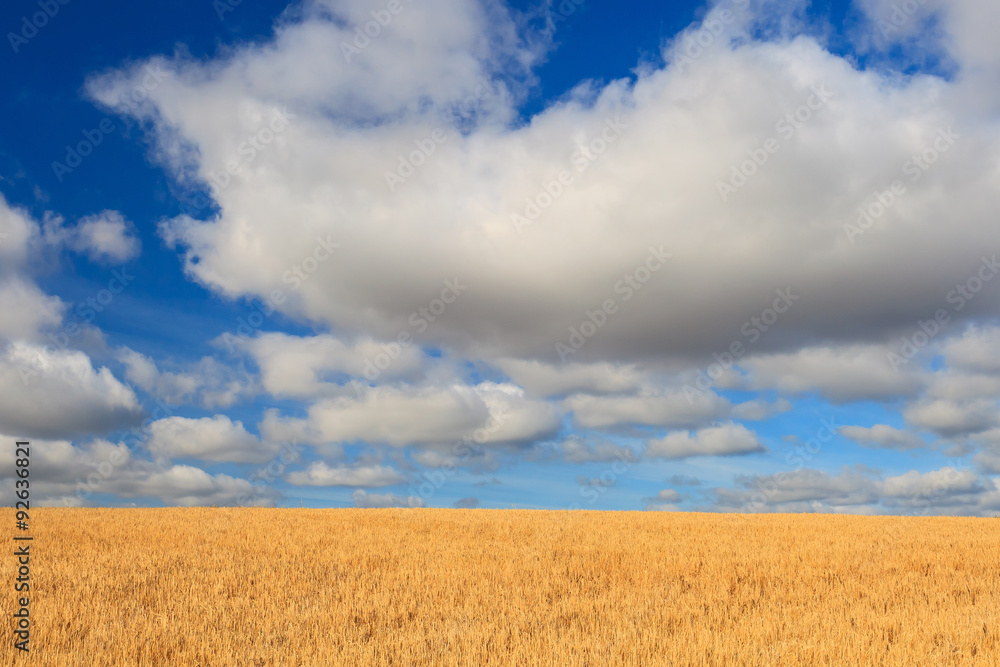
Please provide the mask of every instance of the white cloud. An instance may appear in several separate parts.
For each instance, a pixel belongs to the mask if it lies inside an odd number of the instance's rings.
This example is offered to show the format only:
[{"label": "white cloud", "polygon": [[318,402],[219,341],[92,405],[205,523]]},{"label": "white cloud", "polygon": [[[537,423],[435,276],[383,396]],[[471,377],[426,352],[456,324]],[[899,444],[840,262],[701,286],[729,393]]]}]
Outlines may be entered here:
[{"label": "white cloud", "polygon": [[167,403],[178,404],[193,402],[207,409],[228,408],[244,398],[252,397],[257,389],[255,381],[244,371],[225,365],[210,357],[205,357],[181,372],[161,371],[151,358],[127,347],[122,347],[117,352],[117,359],[126,366],[126,377],[128,381]]},{"label": "white cloud", "polygon": [[716,489],[717,508],[724,511],[827,512],[844,512],[867,513],[879,500],[879,482],[859,472],[846,468],[834,475],[817,470],[805,469],[785,471],[770,475],[744,476],[737,478],[738,487],[734,489]]},{"label": "white cloud", "polygon": [[695,432],[673,432],[662,438],[648,441],[644,455],[648,458],[657,458],[676,459],[697,456],[722,456],[747,454],[767,451],[755,434],[744,426],[730,422],[719,426],[704,428]]},{"label": "white cloud", "polygon": [[[471,291],[426,329],[427,340],[481,358],[556,359],[555,345],[607,298],[617,298],[618,311],[578,355],[597,363],[708,355],[730,347],[735,329],[770,306],[775,288],[793,287],[802,296],[754,351],[789,354],[758,366],[763,378],[795,392],[816,389],[837,400],[892,397],[918,389],[910,377],[878,371],[870,362],[879,354],[850,348],[861,340],[886,340],[940,308],[939,292],[992,242],[1000,193],[986,165],[998,147],[997,126],[961,102],[960,84],[918,74],[905,79],[858,69],[807,37],[719,44],[689,66],[642,67],[636,80],[586,85],[523,124],[506,123],[517,113],[512,91],[539,54],[515,38],[515,24],[502,11],[464,0],[414,4],[357,58],[348,63],[338,48],[365,14],[361,2],[329,9],[346,24],[309,9],[301,22],[282,23],[271,42],[234,50],[210,62],[159,60],[169,75],[137,113],[150,121],[165,163],[177,173],[208,181],[239,155],[236,148],[286,106],[295,119],[216,193],[220,217],[205,222],[183,217],[164,223],[163,235],[183,251],[187,274],[226,296],[268,295],[311,250],[318,235],[328,234],[343,246],[337,261],[326,263],[280,308],[342,331],[388,341],[413,326],[408,317],[431,299],[443,280],[459,277]],[[962,136],[892,211],[852,244],[843,228],[876,191],[901,176],[901,166],[951,126]],[[752,150],[821,85],[834,95],[802,129],[780,138],[782,147],[730,201],[722,202],[717,187]],[[628,303],[615,282],[642,264],[650,244],[668,244],[675,258]],[[438,126],[448,137],[405,183],[391,192],[384,174]],[[565,168],[575,182],[521,234],[510,218]],[[438,115],[475,90],[484,76],[505,88],[487,98],[462,133]],[[576,171],[571,157],[617,119],[623,134],[584,171]],[[93,96],[110,103],[143,72],[139,67],[90,80]],[[962,315],[988,312],[998,299],[984,292]],[[830,340],[830,352],[793,353],[816,340]],[[939,225],[943,209],[953,224]],[[839,360],[844,380],[830,367]]]},{"label": "white cloud", "polygon": [[564,405],[573,412],[574,424],[582,427],[606,429],[624,425],[664,426],[673,428],[696,427],[713,421],[728,414],[731,406],[725,399],[711,392],[687,394],[679,391],[659,393],[648,391],[640,395],[620,397],[616,396],[606,397],[586,395],[575,395],[565,400]]},{"label": "white cloud", "polygon": [[923,386],[918,375],[894,372],[887,360],[888,349],[879,346],[852,346],[840,348],[826,347],[807,348],[794,353],[749,358],[743,364],[752,374],[752,385],[758,388],[773,388],[790,393],[818,392],[830,400],[839,403],[862,400],[886,400],[901,396],[915,395]]},{"label": "white cloud", "polygon": [[38,330],[56,327],[61,323],[64,305],[59,298],[47,295],[38,288],[35,284],[23,281],[18,278],[13,278],[6,280],[0,279],[0,339],[29,340],[39,338]]},{"label": "white cloud", "polygon": [[633,365],[622,366],[608,363],[583,364],[577,363],[570,363],[560,366],[532,360],[508,359],[497,360],[494,364],[510,377],[513,382],[525,388],[529,393],[542,397],[560,396],[576,392],[593,394],[623,392],[638,388],[646,376]]},{"label": "white cloud", "polygon": [[142,421],[143,412],[133,391],[118,381],[107,368],[94,369],[88,356],[81,352],[53,350],[25,343],[10,343],[0,357],[0,431],[41,438],[54,438],[104,433],[119,428],[137,424]]},{"label": "white cloud", "polygon": [[406,477],[393,468],[381,465],[343,466],[332,467],[321,461],[315,461],[305,471],[293,472],[286,475],[286,480],[293,485],[302,486],[341,486],[364,487],[380,487],[397,485],[406,481]]},{"label": "white cloud", "polygon": [[242,463],[264,463],[277,453],[278,446],[269,442],[262,443],[257,437],[247,432],[240,421],[232,422],[225,414],[216,416],[197,419],[178,417],[170,417],[152,422],[149,426],[150,434],[144,446],[156,457],[166,459],[193,458],[206,461],[224,461]]},{"label": "white cloud", "polygon": [[813,512],[867,514],[908,514],[997,515],[1000,504],[996,486],[992,480],[980,478],[970,470],[959,470],[950,466],[922,473],[914,470],[881,480],[871,475],[872,471],[863,467],[845,468],[836,474],[807,469],[782,472],[771,475],[743,476],[737,479],[738,487],[733,489],[716,488],[716,509],[723,511]]},{"label": "white cloud", "polygon": [[354,507],[359,508],[415,507],[424,507],[425,503],[423,499],[418,496],[409,496],[403,497],[392,493],[380,494],[369,493],[358,488],[352,495]]},{"label": "white cloud", "polygon": [[554,404],[526,399],[519,388],[486,382],[473,387],[458,385],[447,387],[407,387],[383,386],[367,388],[361,397],[345,396],[318,401],[310,407],[308,419],[298,420],[271,415],[269,428],[280,428],[285,433],[294,433],[307,442],[351,442],[360,441],[397,447],[414,446],[449,446],[467,437],[476,437],[479,443],[502,444],[529,443],[556,433],[560,424],[560,414]]},{"label": "white cloud", "polygon": [[559,445],[564,460],[571,463],[633,461],[638,458],[635,452],[629,447],[602,440],[593,443],[589,443],[580,437],[573,436],[568,438]]},{"label": "white cloud", "polygon": [[309,337],[300,337],[277,333],[266,333],[243,343],[261,369],[261,380],[264,387],[271,395],[308,398],[337,393],[341,390],[337,383],[322,381],[324,374],[341,373],[355,378],[389,380],[414,377],[424,366],[426,358],[420,348],[411,344],[404,347],[393,341],[386,343],[364,338],[350,345],[328,334]]},{"label": "white cloud", "polygon": [[139,256],[141,249],[141,243],[135,233],[134,225],[118,212],[106,210],[98,214],[81,218],[74,227],[61,229],[61,237],[66,246],[77,252],[85,254],[93,261],[109,263],[124,263]]},{"label": "white cloud", "polygon": [[837,431],[843,436],[852,440],[865,447],[904,450],[910,450],[927,446],[917,435],[911,432],[900,430],[885,424],[877,424],[871,427],[851,426],[842,427]]},{"label": "white cloud", "polygon": [[919,428],[933,432],[944,437],[952,437],[981,432],[997,424],[996,402],[983,400],[961,401],[939,399],[918,402],[906,408],[904,415],[907,422]]},{"label": "white cloud", "polygon": [[947,363],[952,366],[967,371],[975,373],[1000,373],[1000,328],[972,326],[960,336],[947,341],[942,352]]},{"label": "white cloud", "polygon": [[[83,445],[75,445],[69,441],[33,439],[31,444],[32,466],[32,501],[42,506],[86,506],[107,504],[106,497],[121,499],[156,499],[168,505],[273,505],[279,495],[271,488],[257,489],[247,480],[223,474],[211,475],[198,468],[185,465],[161,465],[137,458],[125,443],[114,443],[98,439]],[[13,459],[0,465],[0,480],[3,490],[0,494],[0,501],[13,503]],[[9,441],[14,437],[3,436]]]}]

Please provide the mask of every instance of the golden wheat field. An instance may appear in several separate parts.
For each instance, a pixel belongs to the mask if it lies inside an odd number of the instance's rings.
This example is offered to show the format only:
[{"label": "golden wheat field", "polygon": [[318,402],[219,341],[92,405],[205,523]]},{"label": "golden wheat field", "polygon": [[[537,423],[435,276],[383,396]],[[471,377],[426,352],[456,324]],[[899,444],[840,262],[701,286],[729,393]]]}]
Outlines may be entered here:
[{"label": "golden wheat field", "polygon": [[[12,648],[13,621],[7,613],[2,664],[117,666],[234,665],[1000,665],[1000,521],[985,519],[856,517],[815,515],[726,515],[689,513],[386,509],[203,509],[46,509],[33,511],[31,656]],[[2,558],[2,581],[13,582],[16,557]],[[13,608],[13,586],[5,583],[7,609]]]}]

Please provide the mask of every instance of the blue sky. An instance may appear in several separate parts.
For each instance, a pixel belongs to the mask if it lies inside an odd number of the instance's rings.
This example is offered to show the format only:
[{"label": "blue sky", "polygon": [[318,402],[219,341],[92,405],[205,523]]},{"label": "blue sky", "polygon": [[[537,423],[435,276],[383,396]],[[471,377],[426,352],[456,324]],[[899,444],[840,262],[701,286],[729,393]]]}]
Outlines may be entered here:
[{"label": "blue sky", "polygon": [[718,3],[489,3],[455,0],[421,3],[353,0],[299,4],[195,2],[151,6],[9,2],[0,13],[5,34],[0,162],[0,398],[0,434],[37,441],[36,475],[45,503],[79,505],[270,504],[317,506],[442,506],[886,513],[996,514],[1000,509],[999,339],[992,249],[997,175],[997,53],[977,2],[820,2],[728,0]]}]

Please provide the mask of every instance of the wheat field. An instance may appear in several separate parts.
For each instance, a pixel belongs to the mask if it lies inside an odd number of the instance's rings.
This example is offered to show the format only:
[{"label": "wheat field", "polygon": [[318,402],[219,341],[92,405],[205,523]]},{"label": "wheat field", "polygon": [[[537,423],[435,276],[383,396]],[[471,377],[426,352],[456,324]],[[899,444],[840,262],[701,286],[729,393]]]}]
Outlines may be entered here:
[{"label": "wheat field", "polygon": [[[12,648],[13,621],[7,612],[2,664],[131,666],[318,665],[1000,665],[1000,521],[986,519],[619,512],[568,512],[430,509],[197,509],[45,509],[32,511],[31,656]],[[15,557],[7,556],[0,567],[8,609],[14,609]]]}]

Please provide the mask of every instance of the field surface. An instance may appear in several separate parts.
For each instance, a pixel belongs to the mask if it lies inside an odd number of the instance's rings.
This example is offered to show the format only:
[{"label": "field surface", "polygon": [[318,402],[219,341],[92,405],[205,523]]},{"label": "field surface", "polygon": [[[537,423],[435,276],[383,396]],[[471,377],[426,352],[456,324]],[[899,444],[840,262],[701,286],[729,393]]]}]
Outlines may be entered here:
[{"label": "field surface", "polygon": [[12,648],[15,556],[0,558],[0,581],[4,591],[2,665],[200,666],[484,665],[1000,665],[1000,521],[987,519],[464,510],[408,510],[207,509],[45,509],[32,511],[31,602],[32,628],[30,657]]}]

